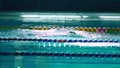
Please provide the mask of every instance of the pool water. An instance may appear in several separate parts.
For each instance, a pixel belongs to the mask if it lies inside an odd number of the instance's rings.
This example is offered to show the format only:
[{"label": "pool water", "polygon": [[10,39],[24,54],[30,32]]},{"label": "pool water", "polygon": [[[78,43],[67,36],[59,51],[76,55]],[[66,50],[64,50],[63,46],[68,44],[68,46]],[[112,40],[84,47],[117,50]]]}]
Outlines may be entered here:
[{"label": "pool water", "polygon": [[0,19],[0,68],[89,68],[120,68],[120,26],[119,21],[92,21],[75,21],[73,20],[72,22],[66,21],[65,23],[61,22],[40,22],[36,21],[32,22],[31,21],[27,22],[26,21],[6,20],[1,20],[1,17]]}]

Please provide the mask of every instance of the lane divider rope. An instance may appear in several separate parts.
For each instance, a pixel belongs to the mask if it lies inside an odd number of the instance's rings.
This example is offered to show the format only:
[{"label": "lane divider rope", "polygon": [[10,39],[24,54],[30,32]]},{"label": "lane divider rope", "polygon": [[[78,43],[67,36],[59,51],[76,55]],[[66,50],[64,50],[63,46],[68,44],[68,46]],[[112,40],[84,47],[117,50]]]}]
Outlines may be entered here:
[{"label": "lane divider rope", "polygon": [[0,52],[0,56],[49,56],[56,57],[54,56],[59,57],[96,57],[103,58],[101,57],[106,58],[120,58],[120,54],[93,54],[85,53],[87,54],[77,53],[49,53],[45,52],[47,53],[37,52],[39,53],[35,52],[31,52],[33,53],[27,52]]},{"label": "lane divider rope", "polygon": [[24,29],[37,30],[48,30],[58,28],[59,29],[64,28],[69,29],[70,28],[75,30],[84,31],[93,32],[106,33],[120,33],[120,28],[113,28],[101,27],[103,28],[99,27],[98,28],[96,27],[0,27],[0,29],[8,30],[9,29]]},{"label": "lane divider rope", "polygon": [[24,38],[0,38],[0,41],[33,41],[46,42],[59,42],[63,43],[68,42],[68,43],[75,42],[106,42],[115,43],[119,43],[120,41],[120,40],[112,39],[114,40],[66,40],[58,39],[60,40],[52,39],[38,39]]}]

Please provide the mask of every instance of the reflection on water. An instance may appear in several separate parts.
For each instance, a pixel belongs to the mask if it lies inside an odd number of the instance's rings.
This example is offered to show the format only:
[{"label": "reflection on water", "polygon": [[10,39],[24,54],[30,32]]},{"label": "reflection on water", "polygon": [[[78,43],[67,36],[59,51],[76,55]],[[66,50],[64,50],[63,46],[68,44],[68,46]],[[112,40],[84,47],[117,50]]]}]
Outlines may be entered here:
[{"label": "reflection on water", "polygon": [[[87,58],[82,57],[84,58],[80,57],[49,57],[33,56],[0,56],[1,59],[0,60],[1,61],[0,64],[0,68],[59,68],[57,67],[62,68],[70,68],[68,67],[72,68],[77,67],[75,66],[87,68],[88,66],[94,68],[98,67],[96,68],[107,67],[112,68],[114,67],[119,68],[120,62],[119,63],[120,59],[118,58],[93,58],[85,57]],[[87,63],[87,67],[86,65]],[[94,66],[96,67],[93,67]]]}]

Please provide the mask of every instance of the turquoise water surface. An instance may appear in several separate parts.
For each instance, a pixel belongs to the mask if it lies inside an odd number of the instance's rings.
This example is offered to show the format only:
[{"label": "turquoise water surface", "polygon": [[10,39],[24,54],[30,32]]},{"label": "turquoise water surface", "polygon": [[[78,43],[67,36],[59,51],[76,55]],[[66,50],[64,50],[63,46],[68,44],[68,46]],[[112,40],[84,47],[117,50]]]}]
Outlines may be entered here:
[{"label": "turquoise water surface", "polygon": [[[74,21],[59,22],[30,22],[11,20],[1,20],[0,18],[0,68],[120,68],[120,33],[102,33],[96,32],[80,31],[73,29],[76,27],[84,27],[89,28],[87,27],[95,28],[93,27],[99,28],[97,27],[114,28],[120,28],[120,22],[118,21],[102,21],[104,20],[96,21]],[[47,30],[38,30],[24,29],[30,27],[45,27],[51,27],[51,29]],[[82,40],[82,43],[81,41],[69,42],[67,41],[69,40]],[[14,29],[11,27],[26,27],[24,28],[15,28]],[[58,42],[61,40],[65,40],[65,42]],[[44,40],[48,40],[46,41],[40,41],[40,39]],[[31,41],[32,38],[35,41]],[[108,40],[110,41],[108,42],[104,42]],[[56,43],[56,40],[60,40],[58,41]],[[25,39],[29,39],[31,40],[27,40]],[[97,42],[94,41],[98,40],[97,41]],[[88,41],[91,40],[93,41]],[[109,42],[112,41],[114,42]]]}]

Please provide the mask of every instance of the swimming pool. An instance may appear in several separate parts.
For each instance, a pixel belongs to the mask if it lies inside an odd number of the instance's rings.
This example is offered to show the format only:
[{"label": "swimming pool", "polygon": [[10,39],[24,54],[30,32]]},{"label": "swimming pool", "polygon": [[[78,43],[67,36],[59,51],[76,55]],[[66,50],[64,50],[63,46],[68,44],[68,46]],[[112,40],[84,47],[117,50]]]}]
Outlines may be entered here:
[{"label": "swimming pool", "polygon": [[107,68],[105,67],[114,68],[112,67],[119,68],[120,66],[120,23],[119,25],[120,19],[120,14],[118,13],[66,13],[1,13],[0,20],[0,68],[73,68],[77,67],[88,68],[88,67],[93,68]]}]

